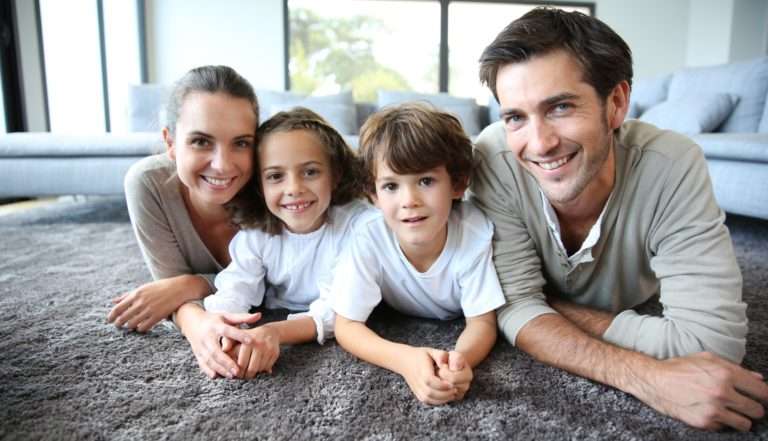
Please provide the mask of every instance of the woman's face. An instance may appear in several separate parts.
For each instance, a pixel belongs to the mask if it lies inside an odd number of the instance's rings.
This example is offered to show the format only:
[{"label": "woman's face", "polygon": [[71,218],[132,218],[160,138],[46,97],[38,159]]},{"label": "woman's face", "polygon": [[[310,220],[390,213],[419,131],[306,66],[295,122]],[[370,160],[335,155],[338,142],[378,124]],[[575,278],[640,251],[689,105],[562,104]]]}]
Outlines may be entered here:
[{"label": "woman's face", "polygon": [[240,189],[246,184],[251,176],[254,162],[255,134],[257,119],[252,105],[247,99],[234,97],[224,93],[190,92],[185,98],[180,108],[177,120],[175,136],[171,137],[167,129],[162,130],[170,158],[175,160],[178,175],[186,190],[186,194],[192,204],[198,207],[223,205],[231,200]]}]

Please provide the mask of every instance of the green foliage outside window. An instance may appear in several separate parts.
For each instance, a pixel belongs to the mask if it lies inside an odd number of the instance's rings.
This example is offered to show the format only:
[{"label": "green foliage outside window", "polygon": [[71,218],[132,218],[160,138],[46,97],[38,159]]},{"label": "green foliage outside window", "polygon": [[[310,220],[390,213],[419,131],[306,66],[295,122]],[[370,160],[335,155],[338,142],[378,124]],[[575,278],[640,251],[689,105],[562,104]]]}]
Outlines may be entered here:
[{"label": "green foliage outside window", "polygon": [[322,87],[336,86],[343,90],[352,89],[355,101],[376,101],[376,91],[380,89],[397,90],[413,90],[408,82],[400,73],[377,62],[373,54],[373,36],[385,28],[384,23],[372,17],[356,16],[349,18],[325,18],[307,9],[298,8],[291,11],[290,22],[290,61],[289,66],[291,89],[297,92],[311,94]]}]

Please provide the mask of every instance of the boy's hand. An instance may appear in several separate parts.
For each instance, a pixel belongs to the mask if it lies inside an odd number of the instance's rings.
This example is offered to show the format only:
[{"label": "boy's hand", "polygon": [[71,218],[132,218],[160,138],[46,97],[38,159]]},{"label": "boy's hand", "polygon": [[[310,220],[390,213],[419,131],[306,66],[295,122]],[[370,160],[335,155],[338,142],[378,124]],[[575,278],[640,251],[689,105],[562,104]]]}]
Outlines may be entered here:
[{"label": "boy's hand", "polygon": [[457,391],[454,386],[436,375],[439,366],[448,362],[448,352],[431,348],[412,348],[408,353],[404,354],[405,358],[400,374],[404,377],[408,385],[418,400],[424,403],[434,405],[444,404],[456,399]]},{"label": "boy's hand", "polygon": [[468,390],[473,379],[473,372],[471,366],[466,361],[464,355],[456,351],[451,351],[448,355],[448,361],[439,365],[438,376],[443,380],[449,383],[456,389],[457,393],[456,400],[461,400]]},{"label": "boy's hand", "polygon": [[252,343],[248,345],[243,345],[225,338],[222,341],[222,349],[226,352],[234,359],[236,359],[241,373],[241,378],[248,379],[253,379],[260,372],[272,373],[272,368],[279,356],[280,350],[279,334],[267,326],[262,326],[247,331],[252,338]]}]

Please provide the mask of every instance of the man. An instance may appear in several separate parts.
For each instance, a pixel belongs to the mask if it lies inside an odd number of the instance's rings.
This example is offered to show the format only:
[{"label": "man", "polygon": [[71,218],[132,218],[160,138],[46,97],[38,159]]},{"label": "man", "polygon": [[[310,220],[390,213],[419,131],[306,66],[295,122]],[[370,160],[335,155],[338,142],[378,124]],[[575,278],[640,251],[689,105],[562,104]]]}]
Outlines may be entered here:
[{"label": "man", "polygon": [[[538,360],[628,392],[663,413],[700,428],[715,430],[726,426],[749,431],[753,419],[763,417],[762,401],[768,400],[768,387],[760,374],[741,368],[747,330],[746,306],[741,300],[741,278],[722,212],[715,201],[701,148],[685,137],[636,121],[623,123],[628,107],[632,76],[631,52],[625,42],[603,22],[581,14],[543,8],[532,11],[506,27],[482,54],[480,76],[500,103],[502,121],[487,128],[476,141],[479,168],[473,184],[474,200],[495,223],[494,260],[508,303],[498,311],[499,326],[509,341]],[[658,294],[664,307],[663,317],[640,315],[631,309]]]}]

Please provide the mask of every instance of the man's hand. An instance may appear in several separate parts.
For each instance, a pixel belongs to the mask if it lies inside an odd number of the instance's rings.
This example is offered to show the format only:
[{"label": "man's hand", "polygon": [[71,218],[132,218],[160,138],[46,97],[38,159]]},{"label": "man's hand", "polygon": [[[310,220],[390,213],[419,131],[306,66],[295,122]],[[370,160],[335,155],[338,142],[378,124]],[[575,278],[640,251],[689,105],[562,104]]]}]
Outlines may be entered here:
[{"label": "man's hand", "polygon": [[432,405],[440,405],[456,399],[457,389],[449,383],[436,375],[439,366],[448,364],[448,353],[437,349],[423,348],[410,348],[403,356],[404,361],[399,371],[418,400],[424,403]]},{"label": "man's hand", "polygon": [[455,400],[462,400],[468,390],[473,379],[473,371],[470,365],[466,361],[462,353],[455,351],[451,351],[448,355],[448,364],[444,363],[439,366],[438,377],[452,385],[456,389],[457,393]]},{"label": "man's hand", "polygon": [[656,362],[656,369],[651,369],[645,374],[641,374],[643,379],[631,393],[658,411],[678,419],[694,427],[710,430],[718,430],[727,426],[742,431],[749,431],[752,425],[751,419],[763,418],[765,411],[760,402],[768,402],[768,387],[760,373],[750,371],[707,352]]}]

